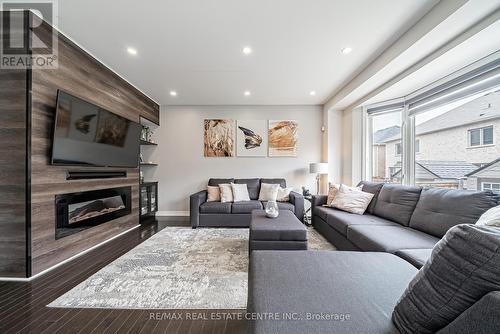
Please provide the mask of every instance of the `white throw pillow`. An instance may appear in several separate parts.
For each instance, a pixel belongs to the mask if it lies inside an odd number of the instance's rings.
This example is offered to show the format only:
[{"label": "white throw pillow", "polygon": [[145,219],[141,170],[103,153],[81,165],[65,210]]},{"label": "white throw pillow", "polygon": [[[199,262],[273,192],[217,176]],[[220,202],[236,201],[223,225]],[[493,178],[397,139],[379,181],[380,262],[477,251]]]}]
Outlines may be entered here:
[{"label": "white throw pillow", "polygon": [[280,188],[280,184],[272,184],[262,183],[261,186],[259,196],[259,201],[275,201],[277,200],[278,192]]},{"label": "white throw pillow", "polygon": [[246,201],[250,201],[249,195],[248,188],[247,184],[239,184],[231,183],[231,186],[233,194],[233,201],[236,202]]},{"label": "white throw pillow", "polygon": [[500,227],[500,205],[495,207],[491,208],[484,213],[483,213],[479,219],[476,223],[476,225],[492,226],[496,227]]},{"label": "white throw pillow", "polygon": [[208,194],[207,198],[207,202],[217,202],[221,201],[221,197],[220,188],[217,186],[208,186],[207,189]]},{"label": "white throw pillow", "polygon": [[279,187],[278,190],[277,197],[276,201],[281,202],[288,202],[290,199],[289,194],[290,196],[290,192],[294,189],[291,187],[287,188],[283,188]]},{"label": "white throw pillow", "polygon": [[233,202],[233,193],[232,189],[231,184],[219,184],[220,191],[221,195],[221,202],[224,203],[229,202]]},{"label": "white throw pillow", "polygon": [[[341,184],[330,184],[329,186],[329,190],[326,205],[324,206],[332,206],[332,203],[339,190],[341,186]],[[342,186],[343,186],[349,189],[356,189],[361,191],[362,190],[362,186],[356,187],[350,187],[342,184]]]},{"label": "white throw pillow", "polygon": [[349,187],[342,184],[333,201],[331,206],[338,209],[352,213],[362,215],[366,210],[371,201],[374,196],[373,194],[361,191],[356,187]]}]

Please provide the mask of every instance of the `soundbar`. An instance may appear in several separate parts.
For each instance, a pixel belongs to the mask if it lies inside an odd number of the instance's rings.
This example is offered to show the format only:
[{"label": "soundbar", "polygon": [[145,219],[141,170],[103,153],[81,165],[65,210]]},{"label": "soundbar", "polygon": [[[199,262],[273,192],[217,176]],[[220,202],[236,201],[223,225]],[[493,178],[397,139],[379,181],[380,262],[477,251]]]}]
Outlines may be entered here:
[{"label": "soundbar", "polygon": [[68,170],[66,179],[68,180],[87,179],[95,179],[112,178],[116,178],[127,177],[127,172],[125,171],[69,171]]}]

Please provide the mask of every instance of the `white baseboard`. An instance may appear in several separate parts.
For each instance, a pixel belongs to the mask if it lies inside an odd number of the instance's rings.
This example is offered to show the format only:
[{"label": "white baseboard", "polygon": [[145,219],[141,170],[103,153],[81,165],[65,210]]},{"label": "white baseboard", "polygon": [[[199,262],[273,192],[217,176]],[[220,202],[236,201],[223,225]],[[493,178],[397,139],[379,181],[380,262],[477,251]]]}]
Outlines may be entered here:
[{"label": "white baseboard", "polygon": [[113,237],[102,242],[83,251],[57,264],[49,268],[44,270],[39,273],[28,278],[16,278],[4,277],[0,277],[0,281],[9,281],[24,282],[28,282],[47,273],[52,270],[79,257],[102,245],[103,245],[123,235],[141,226],[137,225]]},{"label": "white baseboard", "polygon": [[189,211],[157,211],[156,214],[158,216],[170,217],[175,216],[182,217],[186,217],[190,215]]}]

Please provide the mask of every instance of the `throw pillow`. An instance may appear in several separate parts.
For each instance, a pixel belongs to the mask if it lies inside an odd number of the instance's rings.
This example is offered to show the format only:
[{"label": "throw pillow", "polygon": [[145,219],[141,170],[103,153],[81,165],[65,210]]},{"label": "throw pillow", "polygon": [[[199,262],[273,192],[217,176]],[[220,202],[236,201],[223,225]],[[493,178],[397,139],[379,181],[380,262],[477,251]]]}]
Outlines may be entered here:
[{"label": "throw pillow", "polygon": [[[332,206],[332,203],[339,190],[341,186],[341,184],[331,184],[330,182],[329,186],[329,190],[327,199],[326,206]],[[346,187],[349,189],[356,189],[361,191],[362,190],[362,186],[352,187],[347,186],[342,184],[342,186]]]},{"label": "throw pillow", "polygon": [[233,202],[233,193],[232,189],[231,184],[219,184],[220,191],[221,195],[221,202],[224,203],[229,202]]},{"label": "throw pillow", "polygon": [[340,184],[329,184],[329,188],[328,195],[327,199],[326,206],[331,206],[331,204],[333,201],[340,187]]},{"label": "throw pillow", "polygon": [[476,225],[480,225],[493,226],[500,227],[500,206],[496,206],[496,207],[491,208],[484,213],[483,213],[479,219],[476,223]]},{"label": "throw pillow", "polygon": [[278,193],[280,186],[279,184],[272,184],[262,183],[261,186],[259,196],[259,201],[276,201]]},{"label": "throw pillow", "polygon": [[220,188],[217,186],[208,186],[207,189],[208,194],[207,198],[207,202],[216,202],[221,201],[221,197]]},{"label": "throw pillow", "polygon": [[286,188],[280,188],[282,187],[278,188],[277,199],[275,199],[279,202],[288,202],[290,199],[290,193],[293,189],[292,187]]},{"label": "throw pillow", "polygon": [[500,229],[470,224],[461,224],[450,229],[434,248],[430,258],[415,276],[398,302],[393,312],[392,317],[394,324],[401,333],[435,333],[449,324],[476,302],[489,292],[500,290]]},{"label": "throw pillow", "polygon": [[231,186],[233,194],[233,201],[236,202],[246,201],[250,201],[249,195],[248,188],[247,184],[239,184],[231,183]]},{"label": "throw pillow", "polygon": [[333,207],[345,211],[356,214],[363,215],[371,201],[374,195],[369,193],[364,192],[360,190],[356,187],[350,187],[343,185],[341,185],[331,205]]}]

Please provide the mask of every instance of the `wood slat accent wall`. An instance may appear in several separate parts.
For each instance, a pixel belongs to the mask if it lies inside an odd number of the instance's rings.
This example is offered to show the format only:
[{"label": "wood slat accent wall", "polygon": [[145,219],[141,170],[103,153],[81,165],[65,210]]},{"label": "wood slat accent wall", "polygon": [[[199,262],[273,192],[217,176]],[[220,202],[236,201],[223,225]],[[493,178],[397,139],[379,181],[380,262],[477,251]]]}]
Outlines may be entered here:
[{"label": "wood slat accent wall", "polygon": [[[64,260],[139,224],[139,168],[127,169],[127,178],[101,180],[66,180],[67,167],[58,167],[50,165],[50,156],[57,92],[60,89],[96,104],[110,111],[139,123],[140,115],[158,123],[160,107],[154,102],[84,51],[64,36],[58,34],[58,56],[59,66],[57,70],[32,70],[32,173],[31,177],[32,191],[32,232],[31,239],[32,273],[36,274]],[[132,186],[132,213],[128,215],[70,236],[55,240],[55,196],[59,194],[102,189],[123,186]],[[34,33],[41,39],[51,38],[49,26],[45,23],[40,26],[35,25]],[[110,171],[118,168],[109,168]],[[104,168],[93,168],[99,170]]]},{"label": "wood slat accent wall", "polygon": [[[26,126],[27,116],[26,112],[27,70],[12,70],[0,69],[0,277],[26,277],[26,271],[26,163],[27,159],[26,154]],[[2,41],[7,39],[10,31],[2,30]],[[18,12],[17,20],[22,20],[23,14]],[[3,25],[4,16],[0,14],[0,25]]]},{"label": "wood slat accent wall", "polygon": [[[36,274],[139,224],[139,168],[127,168],[127,177],[114,179],[80,180],[65,180],[68,169],[81,170],[82,167],[71,167],[51,166],[50,159],[57,93],[58,88],[136,122],[140,122],[140,116],[159,124],[159,105],[132,86],[64,36],[57,33],[59,67],[55,70],[34,69],[30,71],[12,71],[0,70],[0,255],[0,277],[26,277],[26,263],[31,263],[31,276]],[[61,239],[55,240],[55,196],[59,194],[95,190],[124,186],[132,186],[132,213],[128,215]],[[26,163],[31,165],[31,180],[28,184],[31,188],[31,211],[27,215],[31,220],[31,232],[26,239]],[[51,37],[52,31],[47,23],[35,24],[36,16],[30,15],[30,23],[34,34],[43,41]],[[122,168],[84,168],[90,170],[125,170]],[[31,155],[26,162],[26,147],[31,142]],[[26,100],[31,96],[31,108],[26,110]],[[31,80],[31,95],[25,89]],[[26,133],[31,130],[31,141],[26,140]],[[26,254],[31,254],[31,261],[26,261]],[[31,128],[25,127],[31,119]],[[25,118],[31,114],[30,119]]]}]

